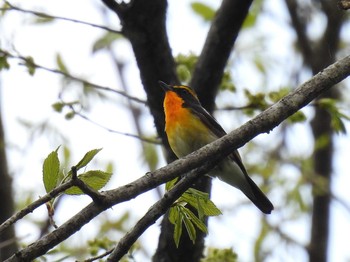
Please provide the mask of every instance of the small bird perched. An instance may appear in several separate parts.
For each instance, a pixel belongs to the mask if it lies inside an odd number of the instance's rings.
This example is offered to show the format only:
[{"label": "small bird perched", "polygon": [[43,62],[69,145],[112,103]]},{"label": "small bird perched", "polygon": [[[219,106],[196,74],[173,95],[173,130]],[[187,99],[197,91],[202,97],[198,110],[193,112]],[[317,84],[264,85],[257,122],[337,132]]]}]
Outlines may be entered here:
[{"label": "small bird perched", "polygon": [[[227,134],[220,125],[201,105],[195,92],[190,87],[184,86],[174,86],[168,85],[161,81],[158,82],[165,92],[164,104],[165,120],[165,130],[170,146],[172,150],[178,158],[185,156],[193,152]],[[213,170],[209,174],[212,176],[216,176],[223,181],[241,190],[263,213],[268,214],[274,209],[273,205],[248,175],[237,150],[235,150]]]}]

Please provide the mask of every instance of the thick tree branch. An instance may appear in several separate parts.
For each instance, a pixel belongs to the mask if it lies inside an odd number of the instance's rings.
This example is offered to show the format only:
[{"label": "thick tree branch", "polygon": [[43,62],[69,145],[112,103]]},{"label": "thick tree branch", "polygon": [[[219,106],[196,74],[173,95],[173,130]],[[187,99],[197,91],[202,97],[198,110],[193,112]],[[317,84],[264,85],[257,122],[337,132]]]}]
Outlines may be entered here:
[{"label": "thick tree branch", "polygon": [[202,104],[209,112],[212,112],[215,107],[214,103],[217,91],[222,79],[223,74],[232,49],[244,21],[247,15],[252,2],[252,0],[240,1],[242,0],[224,0],[218,10],[210,28],[205,44],[197,62],[190,85],[195,89]]},{"label": "thick tree branch", "polygon": [[[350,56],[348,56],[328,67],[282,99],[277,103],[240,127],[227,135],[191,154],[172,163],[167,166],[147,174],[134,182],[116,189],[107,191],[102,193],[105,197],[104,205],[99,205],[94,202],[90,204],[69,220],[51,233],[43,237],[36,242],[18,252],[6,261],[27,261],[39,257],[58,244],[66,239],[79,230],[92,219],[105,210],[117,204],[131,199],[142,193],[200,166],[204,163],[209,162],[214,165],[221,159],[229,154],[235,149],[242,146],[260,133],[265,133],[270,131],[288,117],[296,112],[314,99],[323,92],[328,91],[331,87],[350,75]],[[211,168],[207,167],[201,172],[206,172]]]}]

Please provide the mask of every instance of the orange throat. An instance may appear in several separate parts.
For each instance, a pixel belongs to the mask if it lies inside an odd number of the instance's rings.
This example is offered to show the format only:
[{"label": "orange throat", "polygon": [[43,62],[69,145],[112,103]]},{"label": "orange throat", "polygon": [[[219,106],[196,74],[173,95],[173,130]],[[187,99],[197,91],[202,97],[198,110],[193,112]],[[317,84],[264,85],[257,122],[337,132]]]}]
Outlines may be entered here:
[{"label": "orange throat", "polygon": [[165,115],[166,125],[165,129],[167,133],[171,132],[174,128],[174,127],[180,123],[181,119],[183,119],[188,114],[186,108],[185,110],[182,106],[183,104],[183,100],[174,92],[170,91],[168,91],[165,96],[164,103]]}]

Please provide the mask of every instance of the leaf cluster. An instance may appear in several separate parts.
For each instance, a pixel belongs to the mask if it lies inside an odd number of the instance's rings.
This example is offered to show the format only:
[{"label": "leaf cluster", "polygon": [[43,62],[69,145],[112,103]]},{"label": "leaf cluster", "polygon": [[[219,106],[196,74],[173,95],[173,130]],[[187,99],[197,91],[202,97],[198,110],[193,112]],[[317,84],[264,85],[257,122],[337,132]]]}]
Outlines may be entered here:
[{"label": "leaf cluster", "polygon": [[[174,226],[174,235],[173,235],[176,246],[178,247],[182,233],[183,227],[184,226],[190,239],[195,243],[196,237],[196,228],[200,230],[205,233],[209,232],[208,231],[205,222],[205,217],[212,216],[217,216],[222,214],[220,210],[216,206],[210,199],[208,193],[202,192],[193,188],[189,188],[171,207],[169,213],[169,220]],[[169,190],[177,183],[177,179],[171,181],[166,184],[166,189]],[[191,209],[187,207],[188,205],[197,211],[197,215],[193,213]]]},{"label": "leaf cluster", "polygon": [[[87,166],[101,149],[95,149],[88,151],[80,161],[66,174],[63,171],[60,166],[60,161],[58,157],[58,151],[60,147],[53,151],[48,155],[44,161],[43,166],[43,181],[45,189],[47,193],[51,192],[54,189],[65,182],[72,179],[76,179],[80,180],[89,188],[93,190],[97,191],[104,187],[108,182],[112,176],[112,172],[107,172],[100,170],[90,170],[82,173],[78,175],[76,172]],[[84,194],[83,190],[76,186],[74,186],[64,191],[64,194],[71,195],[80,195]],[[49,212],[51,218],[53,214],[53,204],[56,199],[52,199],[47,205]]]}]

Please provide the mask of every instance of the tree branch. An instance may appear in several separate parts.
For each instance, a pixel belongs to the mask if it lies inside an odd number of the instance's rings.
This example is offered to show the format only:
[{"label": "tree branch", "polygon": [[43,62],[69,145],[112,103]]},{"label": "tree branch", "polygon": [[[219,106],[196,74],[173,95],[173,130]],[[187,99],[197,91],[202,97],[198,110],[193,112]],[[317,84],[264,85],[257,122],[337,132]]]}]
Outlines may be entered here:
[{"label": "tree branch", "polygon": [[48,202],[52,199],[56,197],[67,189],[73,186],[74,186],[74,181],[71,180],[59,186],[48,193],[44,196],[40,198],[12,216],[3,223],[0,226],[0,233],[11,225],[13,224],[28,214],[32,212],[37,208],[42,205]]},{"label": "tree branch", "polygon": [[8,7],[4,8],[1,8],[0,10],[5,11],[12,11],[12,10],[30,14],[32,14],[39,17],[44,18],[59,20],[76,23],[79,24],[90,26],[96,28],[102,29],[113,33],[120,34],[121,34],[121,32],[117,30],[112,29],[108,27],[91,23],[78,20],[70,18],[63,17],[51,15],[44,13],[32,10],[24,9],[13,5],[7,1],[5,1],[5,2]]},{"label": "tree branch", "polygon": [[[296,112],[323,92],[327,91],[334,85],[341,81],[350,75],[350,56],[347,56],[325,69],[283,98],[277,103],[229,134],[198,150],[189,155],[153,172],[147,174],[134,182],[113,190],[102,193],[105,197],[105,205],[101,206],[94,202],[90,204],[69,220],[57,229],[12,256],[6,261],[27,261],[38,257],[44,254],[49,250],[79,230],[84,225],[105,210],[117,204],[131,199],[142,193],[200,166],[207,162],[213,165],[228,155],[235,149],[242,146],[260,133],[265,133],[270,131],[288,117]],[[206,172],[211,168],[208,166],[200,172]]]},{"label": "tree branch", "polygon": [[190,85],[195,89],[202,105],[210,112],[212,112],[215,106],[215,99],[218,88],[221,82],[225,67],[230,56],[231,51],[236,40],[239,32],[251,6],[252,0],[240,1],[242,0],[224,0],[218,10],[210,28],[207,38],[200,56],[196,65]]},{"label": "tree branch", "polygon": [[307,64],[312,64],[313,56],[314,53],[312,49],[312,44],[309,40],[306,31],[306,23],[305,19],[307,18],[301,16],[300,14],[304,13],[308,13],[310,12],[300,10],[300,6],[298,4],[296,0],[286,0],[286,4],[291,18],[292,25],[296,33],[298,40],[298,44],[300,48],[301,52],[306,63]]},{"label": "tree branch", "polygon": [[33,59],[19,55],[15,55],[2,49],[0,49],[0,54],[4,56],[16,59],[18,59],[24,62],[22,65],[27,67],[30,66],[46,71],[57,74],[72,80],[75,81],[82,83],[83,85],[90,86],[97,89],[114,93],[121,95],[132,101],[137,102],[144,105],[147,105],[147,102],[136,97],[131,96],[124,92],[119,90],[114,89],[109,87],[98,85],[81,78],[72,75],[66,72],[60,71],[62,70],[55,69],[40,65],[34,62]]}]

